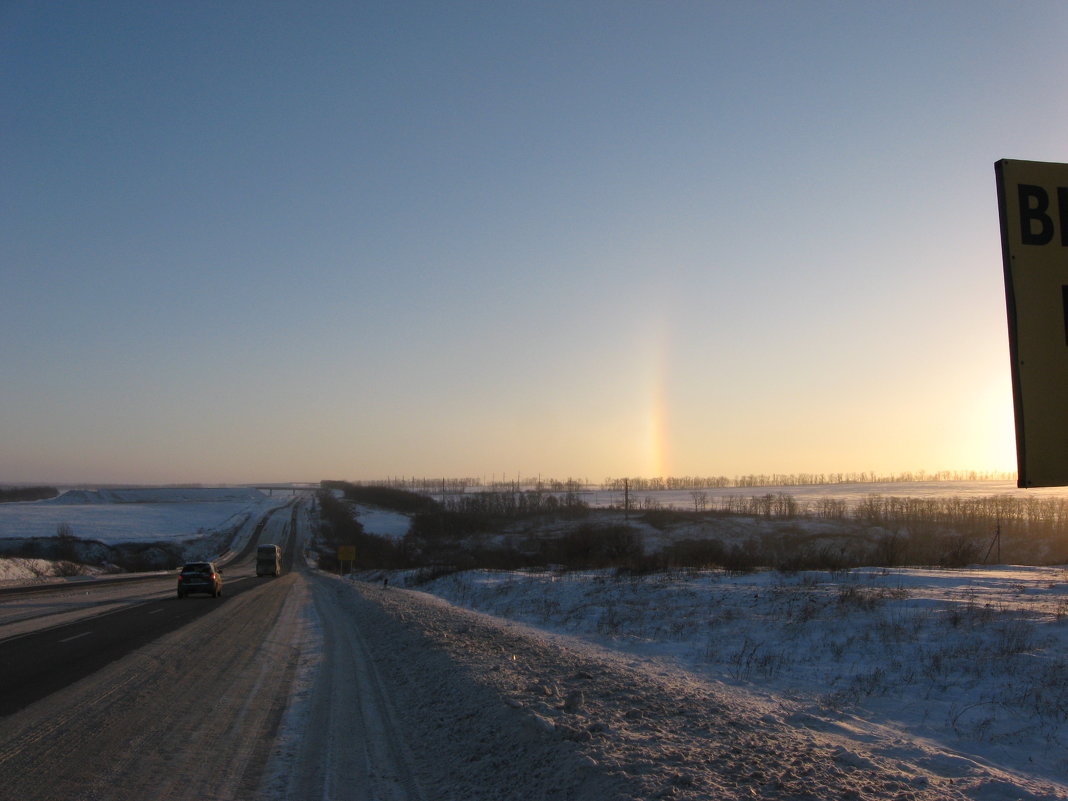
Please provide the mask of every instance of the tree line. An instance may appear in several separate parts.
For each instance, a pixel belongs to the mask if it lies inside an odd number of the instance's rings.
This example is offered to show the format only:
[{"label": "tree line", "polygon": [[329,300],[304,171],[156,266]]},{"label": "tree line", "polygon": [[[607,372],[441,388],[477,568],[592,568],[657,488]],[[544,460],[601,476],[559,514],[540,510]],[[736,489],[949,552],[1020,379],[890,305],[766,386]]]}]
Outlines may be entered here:
[{"label": "tree line", "polygon": [[325,481],[322,485],[343,485],[347,487],[390,488],[440,497],[471,492],[550,492],[554,493],[585,492],[598,490],[643,492],[733,488],[781,487],[843,484],[982,481],[1016,480],[1016,472],[963,470],[921,471],[881,473],[875,471],[843,472],[813,472],[701,476],[652,476],[606,477],[599,483],[572,477],[561,479],[538,476],[507,478],[503,476],[489,480],[476,477],[388,477],[384,479],[364,481]]},{"label": "tree line", "polygon": [[599,488],[604,490],[640,492],[705,489],[806,486],[844,484],[1015,480],[1017,474],[997,471],[924,471],[883,474],[874,472],[863,472],[746,474],[732,477],[722,476],[690,476],[605,478]]},{"label": "tree line", "polygon": [[60,493],[56,487],[36,486],[34,487],[24,487],[0,488],[0,503],[33,501],[54,498]]}]

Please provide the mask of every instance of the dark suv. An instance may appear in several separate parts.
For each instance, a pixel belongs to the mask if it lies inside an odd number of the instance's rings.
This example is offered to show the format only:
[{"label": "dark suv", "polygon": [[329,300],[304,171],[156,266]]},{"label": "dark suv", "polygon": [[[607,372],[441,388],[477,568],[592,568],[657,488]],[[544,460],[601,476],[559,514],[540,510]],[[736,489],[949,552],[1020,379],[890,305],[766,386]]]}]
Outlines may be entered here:
[{"label": "dark suv", "polygon": [[177,591],[178,598],[182,598],[191,593],[198,592],[207,593],[214,597],[222,596],[222,580],[221,573],[212,562],[195,562],[184,565],[178,578]]}]

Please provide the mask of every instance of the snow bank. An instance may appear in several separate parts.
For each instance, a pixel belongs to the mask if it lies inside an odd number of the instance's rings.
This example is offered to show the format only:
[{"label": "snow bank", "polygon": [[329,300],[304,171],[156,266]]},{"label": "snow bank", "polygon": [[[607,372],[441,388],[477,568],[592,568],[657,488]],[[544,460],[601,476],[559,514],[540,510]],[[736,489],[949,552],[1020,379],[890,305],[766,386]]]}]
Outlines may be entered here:
[{"label": "snow bank", "polygon": [[1068,569],[1000,567],[965,570],[862,570],[838,574],[762,572],[737,576],[705,571],[619,578],[609,573],[527,573],[476,571],[453,574],[419,587],[458,605],[588,641],[645,660],[663,660],[765,707],[768,715],[801,729],[842,740],[844,760],[860,742],[871,756],[930,768],[943,776],[956,765],[978,765],[1000,778],[975,789],[974,798],[1001,799],[1068,797],[1068,756]]},{"label": "snow bank", "polygon": [[[0,585],[17,584],[51,578],[71,578],[65,571],[62,565],[50,560],[30,558],[0,558]],[[78,566],[79,576],[101,573],[101,569],[86,566]]]}]

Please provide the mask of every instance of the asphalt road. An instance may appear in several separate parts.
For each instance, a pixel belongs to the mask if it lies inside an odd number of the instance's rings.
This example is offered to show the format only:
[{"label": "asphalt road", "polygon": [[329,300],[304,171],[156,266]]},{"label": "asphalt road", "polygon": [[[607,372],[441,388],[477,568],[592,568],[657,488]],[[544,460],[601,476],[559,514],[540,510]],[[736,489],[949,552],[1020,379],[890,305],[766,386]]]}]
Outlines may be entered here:
[{"label": "asphalt road", "polygon": [[[172,597],[120,609],[65,625],[16,637],[0,643],[0,716],[8,715],[98,670],[105,665],[225,604],[229,598],[257,587],[255,579],[242,578],[224,583],[224,597],[217,599],[196,595],[183,600]],[[166,583],[173,584],[174,578],[167,578]]]}]

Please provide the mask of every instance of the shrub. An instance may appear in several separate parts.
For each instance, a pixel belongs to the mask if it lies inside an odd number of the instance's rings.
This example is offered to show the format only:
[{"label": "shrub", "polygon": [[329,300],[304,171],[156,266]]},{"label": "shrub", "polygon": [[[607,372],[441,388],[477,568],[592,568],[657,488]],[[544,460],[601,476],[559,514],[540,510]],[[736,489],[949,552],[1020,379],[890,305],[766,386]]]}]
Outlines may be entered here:
[{"label": "shrub", "polygon": [[73,562],[77,560],[78,556],[77,552],[79,540],[74,534],[70,524],[65,522],[58,524],[55,538],[56,542],[54,550],[55,556],[59,560],[67,562]]},{"label": "shrub", "polygon": [[549,562],[563,564],[572,569],[589,569],[609,567],[623,567],[640,560],[644,553],[640,536],[636,531],[625,525],[599,527],[590,525],[585,525],[559,539],[546,542],[546,554]]},{"label": "shrub", "polygon": [[727,550],[721,541],[713,539],[704,540],[685,540],[673,543],[663,550],[665,558],[671,566],[680,567],[705,567],[722,566]]},{"label": "shrub", "polygon": [[354,502],[376,506],[407,514],[435,511],[439,505],[434,499],[425,495],[394,488],[378,486],[364,486],[348,484],[343,487],[344,498]]},{"label": "shrub", "polygon": [[58,496],[59,492],[57,488],[41,486],[43,487],[18,487],[6,489],[0,488],[0,503],[31,501],[49,499]]},{"label": "shrub", "polygon": [[326,553],[320,554],[319,565],[323,570],[337,570],[336,550],[341,546],[351,546],[355,548],[359,566],[365,568],[397,568],[406,566],[407,562],[404,549],[388,538],[366,533],[360,523],[353,516],[350,507],[328,492],[320,492],[319,496],[321,521],[319,539],[326,547]]}]

